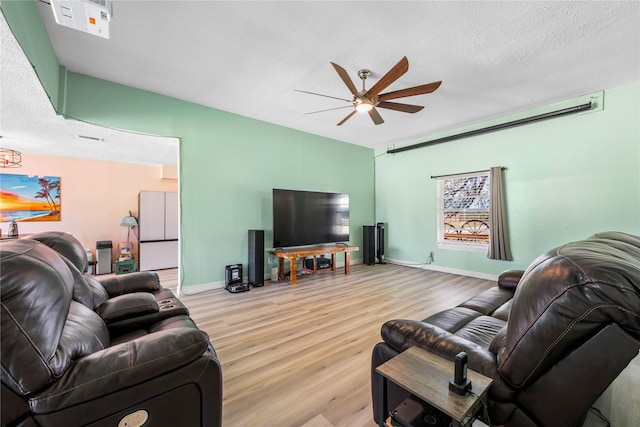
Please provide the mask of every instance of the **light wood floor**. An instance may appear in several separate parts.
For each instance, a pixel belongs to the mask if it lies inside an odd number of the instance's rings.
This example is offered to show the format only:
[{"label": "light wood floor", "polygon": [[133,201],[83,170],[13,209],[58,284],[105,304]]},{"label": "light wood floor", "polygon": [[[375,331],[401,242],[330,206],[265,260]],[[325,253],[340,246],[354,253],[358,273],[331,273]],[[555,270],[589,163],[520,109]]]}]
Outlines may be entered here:
[{"label": "light wood floor", "polygon": [[[490,281],[388,264],[371,266],[355,265],[347,277],[341,269],[312,276],[299,276],[297,286],[292,286],[287,282],[266,282],[265,286],[234,295],[221,288],[193,296],[180,295],[180,299],[186,304],[199,327],[207,332],[221,362],[223,371],[223,427],[265,426],[343,427],[373,427],[370,384],[370,364],[372,347],[380,340],[380,326],[387,320],[397,318],[422,319],[436,312],[453,306],[496,284]],[[177,270],[159,271],[163,285],[175,290],[177,285]]]}]

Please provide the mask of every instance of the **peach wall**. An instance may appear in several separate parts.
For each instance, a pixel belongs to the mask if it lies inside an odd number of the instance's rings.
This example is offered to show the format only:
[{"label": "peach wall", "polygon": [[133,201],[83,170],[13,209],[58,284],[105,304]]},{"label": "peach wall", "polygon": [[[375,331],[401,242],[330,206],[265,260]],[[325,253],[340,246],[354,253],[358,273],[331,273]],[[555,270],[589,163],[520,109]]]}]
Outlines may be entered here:
[{"label": "peach wall", "polygon": [[[61,222],[18,222],[19,234],[25,234],[52,230],[70,232],[95,254],[96,241],[105,240],[114,241],[114,260],[118,243],[127,239],[127,228],[120,225],[121,220],[130,211],[138,218],[138,194],[140,190],[157,191],[177,191],[178,187],[177,180],[162,179],[162,166],[151,166],[74,158],[40,155],[24,153],[22,167],[14,169],[0,169],[0,173],[52,176],[59,176],[61,180]],[[3,237],[8,232],[8,222],[0,223]],[[133,229],[131,235],[131,241],[138,241]],[[137,255],[137,244],[135,244],[134,255]]]}]

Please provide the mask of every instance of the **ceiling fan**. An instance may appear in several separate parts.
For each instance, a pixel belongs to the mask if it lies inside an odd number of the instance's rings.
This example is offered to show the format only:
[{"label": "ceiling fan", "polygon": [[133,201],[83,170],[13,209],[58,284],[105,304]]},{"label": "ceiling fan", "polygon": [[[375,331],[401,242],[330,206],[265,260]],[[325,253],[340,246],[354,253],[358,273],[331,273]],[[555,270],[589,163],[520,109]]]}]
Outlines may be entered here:
[{"label": "ceiling fan", "polygon": [[351,100],[296,89],[296,91],[346,101],[352,105],[305,113],[311,114],[343,108],[354,108],[351,112],[336,125],[341,126],[358,111],[367,112],[376,125],[385,123],[376,108],[384,108],[407,113],[415,113],[423,109],[423,106],[394,102],[388,100],[430,93],[434,91],[441,85],[442,81],[435,82],[380,94],[385,89],[407,72],[409,64],[405,56],[395,65],[379,80],[369,89],[365,89],[365,81],[370,74],[370,70],[364,69],[358,70],[358,75],[362,81],[362,90],[358,91],[345,69],[334,63],[330,62],[353,96]]}]

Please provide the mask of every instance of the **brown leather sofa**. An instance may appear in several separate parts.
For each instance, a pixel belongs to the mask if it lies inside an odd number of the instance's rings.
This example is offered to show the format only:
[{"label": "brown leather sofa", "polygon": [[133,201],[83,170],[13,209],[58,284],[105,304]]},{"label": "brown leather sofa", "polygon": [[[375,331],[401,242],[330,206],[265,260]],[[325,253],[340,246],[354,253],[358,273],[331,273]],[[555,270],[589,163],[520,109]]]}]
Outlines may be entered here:
[{"label": "brown leather sofa", "polygon": [[[372,358],[372,392],[375,420],[379,425],[383,420],[378,419],[379,402],[375,368],[410,347],[415,345],[451,360],[461,351],[467,352],[469,368],[492,378],[494,382],[488,392],[488,419],[482,421],[498,426],[555,426],[562,427],[582,425],[590,407],[640,350],[640,237],[618,232],[606,232],[596,234],[584,240],[566,244],[546,252],[533,262],[526,271],[507,272],[500,276],[497,287],[481,293],[456,307],[443,311],[423,320],[390,320],[381,327],[382,341],[374,347]],[[393,409],[409,395],[391,382],[387,390],[388,407]]]},{"label": "brown leather sofa", "polygon": [[180,302],[170,291],[161,287],[154,273],[137,273],[102,281],[86,275],[75,266],[82,263],[82,255],[74,260],[74,251],[63,253],[70,248],[68,235],[49,236],[48,245],[32,238],[0,242],[0,279],[2,307],[1,364],[1,426],[92,426],[143,425],[135,423],[146,418],[146,426],[221,426],[222,376],[220,363],[206,333],[197,327],[182,304],[173,306],[162,303],[167,299]]}]

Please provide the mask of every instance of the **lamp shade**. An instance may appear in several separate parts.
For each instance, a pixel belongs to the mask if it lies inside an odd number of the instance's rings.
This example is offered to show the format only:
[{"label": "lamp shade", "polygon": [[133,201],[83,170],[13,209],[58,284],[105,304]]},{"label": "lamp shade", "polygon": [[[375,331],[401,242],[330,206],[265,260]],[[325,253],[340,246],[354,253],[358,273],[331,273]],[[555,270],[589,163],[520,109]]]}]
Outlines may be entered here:
[{"label": "lamp shade", "polygon": [[129,215],[124,217],[123,218],[120,225],[128,227],[127,240],[127,242],[129,242],[130,234],[130,232],[132,228],[137,226],[138,224],[136,219],[133,215],[132,217],[131,211],[129,211]]},{"label": "lamp shade", "polygon": [[132,216],[124,216],[122,220],[120,226],[134,227],[138,225],[136,218]]}]

